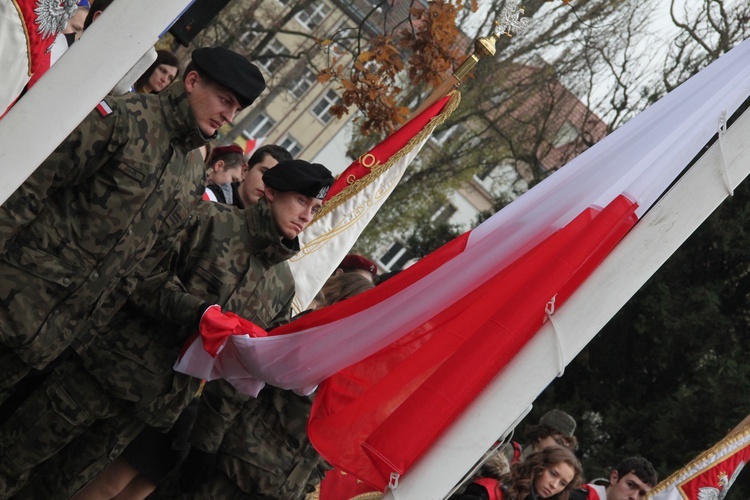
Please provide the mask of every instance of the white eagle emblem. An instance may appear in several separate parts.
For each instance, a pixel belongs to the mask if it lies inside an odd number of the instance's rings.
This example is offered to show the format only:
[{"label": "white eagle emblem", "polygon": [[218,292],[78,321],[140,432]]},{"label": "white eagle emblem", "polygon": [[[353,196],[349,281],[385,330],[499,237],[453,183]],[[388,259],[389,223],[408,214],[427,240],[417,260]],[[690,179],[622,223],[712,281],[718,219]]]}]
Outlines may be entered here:
[{"label": "white eagle emblem", "polygon": [[77,10],[77,0],[38,0],[34,11],[37,17],[35,22],[38,26],[37,33],[41,34],[43,38],[54,36],[65,28],[69,19]]},{"label": "white eagle emblem", "polygon": [[697,500],[723,500],[726,496],[730,488],[742,470],[746,462],[742,461],[738,464],[730,479],[725,472],[720,472],[718,479],[718,488],[710,487],[703,487],[698,490]]}]

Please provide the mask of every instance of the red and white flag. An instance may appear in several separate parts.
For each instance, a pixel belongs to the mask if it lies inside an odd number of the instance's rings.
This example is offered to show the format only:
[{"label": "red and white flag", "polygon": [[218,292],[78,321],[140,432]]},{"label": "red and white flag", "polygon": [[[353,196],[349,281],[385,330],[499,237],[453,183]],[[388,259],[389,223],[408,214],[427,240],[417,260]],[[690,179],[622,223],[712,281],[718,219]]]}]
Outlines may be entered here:
[{"label": "red and white flag", "polygon": [[728,436],[665,480],[660,483],[649,493],[648,498],[652,500],[722,500],[726,497],[729,490],[750,459],[750,426],[746,426],[743,430]]},{"label": "red and white flag", "polygon": [[75,11],[77,0],[20,0],[16,2],[8,1],[0,2],[0,66],[2,73],[0,80],[0,118],[11,107],[25,89],[37,81],[51,65],[50,48],[55,41],[56,35],[64,29],[68,20]]},{"label": "red and white flag", "polygon": [[[304,310],[353,245],[361,233],[401,179],[405,171],[437,126],[443,123],[460,102],[460,93],[455,91],[440,99],[372,149],[353,162],[337,179],[328,192],[322,210],[300,236],[301,250],[290,262],[295,281],[296,295],[293,307],[298,311]],[[207,380],[224,378],[245,393],[256,395],[264,385],[263,378],[251,375],[242,355],[231,355],[244,347],[243,339],[232,337],[227,344],[220,360],[206,354],[198,338],[189,341],[175,366],[176,370]],[[307,394],[317,388],[317,382],[295,387],[298,392]],[[352,357],[350,363],[358,360]]]},{"label": "red and white flag", "polygon": [[[382,491],[393,478],[404,474],[463,409],[518,352],[637,221],[669,187],[717,131],[723,116],[734,113],[750,93],[750,41],[746,41],[480,225],[374,289],[303,317],[260,338],[232,335],[212,368],[233,365],[242,375],[226,372],[218,376],[238,376],[290,389],[308,389],[320,383],[308,429],[314,446],[329,463]],[[178,370],[205,378],[206,370],[194,372],[178,363]]]},{"label": "red and white flag", "polygon": [[288,261],[295,279],[296,293],[294,308],[298,313],[306,308],[352,247],[364,229],[387,199],[436,127],[443,123],[460,102],[460,94],[456,90],[436,102],[369,151],[358,158],[339,176],[327,194],[323,208],[317,217],[300,235],[301,252]]},{"label": "red and white flag", "polygon": [[260,137],[247,139],[244,148],[243,153],[246,158],[248,158],[265,142],[266,138],[265,136]]}]

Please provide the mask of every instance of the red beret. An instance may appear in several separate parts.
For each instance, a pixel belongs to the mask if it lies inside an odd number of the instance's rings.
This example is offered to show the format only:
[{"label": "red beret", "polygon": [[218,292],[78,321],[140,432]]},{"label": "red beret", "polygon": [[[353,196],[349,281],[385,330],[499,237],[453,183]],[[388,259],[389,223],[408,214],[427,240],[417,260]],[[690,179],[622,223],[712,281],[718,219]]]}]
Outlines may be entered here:
[{"label": "red beret", "polygon": [[377,265],[372,261],[362,256],[354,254],[347,254],[338,267],[346,269],[361,269],[370,272],[374,278],[377,274]]},{"label": "red beret", "polygon": [[243,155],[244,151],[241,147],[235,144],[232,144],[227,146],[220,146],[213,149],[211,153],[211,161],[217,161],[221,157],[228,154],[233,153]]}]

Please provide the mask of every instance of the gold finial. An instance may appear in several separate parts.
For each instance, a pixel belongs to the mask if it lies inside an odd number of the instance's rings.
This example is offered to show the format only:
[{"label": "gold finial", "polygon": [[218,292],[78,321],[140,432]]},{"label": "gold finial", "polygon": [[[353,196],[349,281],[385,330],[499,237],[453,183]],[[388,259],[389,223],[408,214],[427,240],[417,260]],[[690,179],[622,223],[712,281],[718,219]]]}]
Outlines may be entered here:
[{"label": "gold finial", "polygon": [[501,11],[500,22],[494,21],[497,28],[490,36],[478,38],[474,44],[474,51],[457,69],[453,74],[459,85],[462,80],[473,68],[482,57],[494,56],[496,52],[495,46],[499,37],[503,35],[510,37],[514,34],[519,34],[525,31],[529,23],[529,18],[523,17],[524,11],[523,7],[516,9],[506,7]]},{"label": "gold finial", "polygon": [[474,52],[456,69],[452,75],[442,82],[422,104],[410,115],[410,119],[418,115],[439,99],[461,84],[462,80],[474,67],[482,57],[494,56],[496,52],[495,45],[501,35],[511,36],[511,34],[520,34],[528,25],[529,20],[520,16],[524,13],[523,8],[513,9],[506,7],[501,14],[501,22],[496,22],[497,28],[490,36],[478,38],[474,44]]}]

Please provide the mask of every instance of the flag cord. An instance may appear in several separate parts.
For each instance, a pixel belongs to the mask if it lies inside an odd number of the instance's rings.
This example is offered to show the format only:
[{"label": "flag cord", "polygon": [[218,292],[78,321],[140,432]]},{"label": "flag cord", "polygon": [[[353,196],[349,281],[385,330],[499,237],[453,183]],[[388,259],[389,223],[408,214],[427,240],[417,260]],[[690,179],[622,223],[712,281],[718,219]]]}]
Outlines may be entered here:
[{"label": "flag cord", "polygon": [[558,326],[553,318],[553,315],[555,311],[555,306],[556,294],[548,302],[545,307],[545,312],[553,328],[558,354],[558,365],[559,369],[556,376],[559,378],[564,374],[565,366],[565,360]]},{"label": "flag cord", "polygon": [[396,472],[391,472],[390,475],[388,486],[389,489],[394,490],[398,487],[398,483],[400,476],[400,474]]},{"label": "flag cord", "polygon": [[719,150],[723,169],[723,177],[730,196],[733,196],[733,189],[731,185],[724,147],[723,138],[726,132],[727,118],[727,114],[726,110],[723,110],[719,119],[719,125],[717,133],[718,137]]}]

